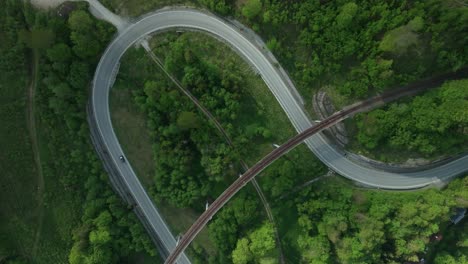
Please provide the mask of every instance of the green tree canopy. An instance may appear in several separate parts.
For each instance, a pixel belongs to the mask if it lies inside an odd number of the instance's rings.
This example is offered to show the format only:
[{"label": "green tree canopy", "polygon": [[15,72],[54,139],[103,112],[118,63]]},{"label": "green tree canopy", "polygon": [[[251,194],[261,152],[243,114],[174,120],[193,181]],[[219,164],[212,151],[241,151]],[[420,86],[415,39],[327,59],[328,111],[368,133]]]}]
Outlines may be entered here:
[{"label": "green tree canopy", "polygon": [[261,0],[247,0],[243,8],[242,9],[242,15],[249,19],[250,20],[254,19],[257,15],[259,15],[262,9],[262,5]]},{"label": "green tree canopy", "polygon": [[353,2],[349,2],[342,6],[340,12],[337,17],[336,20],[338,26],[343,28],[350,25],[358,10],[358,6],[357,4]]},{"label": "green tree canopy", "polygon": [[238,239],[236,247],[232,253],[232,258],[233,264],[245,264],[250,263],[248,262],[252,260],[252,254],[249,247],[249,241],[247,238],[243,238],[239,240]]},{"label": "green tree canopy", "polygon": [[251,242],[249,247],[251,252],[257,257],[262,257],[266,255],[270,251],[275,248],[275,244],[274,231],[272,224],[268,222],[269,223],[264,223],[261,227],[257,229],[248,236]]}]

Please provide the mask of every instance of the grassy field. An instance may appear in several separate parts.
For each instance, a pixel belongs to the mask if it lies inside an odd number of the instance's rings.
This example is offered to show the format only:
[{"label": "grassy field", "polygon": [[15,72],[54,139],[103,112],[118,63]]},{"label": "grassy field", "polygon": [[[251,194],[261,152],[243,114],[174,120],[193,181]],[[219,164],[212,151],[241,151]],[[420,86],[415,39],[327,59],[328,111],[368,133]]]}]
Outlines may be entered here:
[{"label": "grassy field", "polygon": [[[112,122],[120,143],[124,150],[125,154],[138,176],[146,190],[150,190],[154,176],[154,165],[152,148],[152,144],[147,127],[146,127],[144,114],[139,111],[133,102],[132,96],[128,89],[111,89],[110,104]],[[173,233],[177,235],[186,231],[190,226],[199,216],[194,210],[187,208],[177,208],[166,203],[153,200],[169,225]],[[195,242],[202,246],[208,252],[214,252],[213,246],[209,240],[207,231],[203,230],[199,235]]]},{"label": "grassy field", "polygon": [[74,197],[72,194],[63,191],[63,187],[60,183],[61,172],[57,171],[53,169],[53,156],[50,152],[47,145],[48,139],[44,125],[38,119],[37,126],[39,149],[43,171],[45,186],[44,202],[45,204],[42,229],[38,247],[39,254],[37,258],[38,263],[51,263],[52,260],[55,263],[68,263],[68,254],[72,245],[71,234],[73,230],[79,223],[82,210],[82,206],[78,197]]},{"label": "grassy field", "polygon": [[151,147],[152,143],[146,126],[145,119],[133,102],[131,92],[126,89],[111,89],[110,104],[112,117],[112,121],[117,135],[125,153],[129,158],[137,174],[145,187],[151,186],[154,176],[154,161],[153,152]]},{"label": "grassy field", "polygon": [[[0,159],[0,166],[2,173],[0,181],[0,249],[9,252],[14,252],[18,255],[23,256],[29,256],[28,250],[32,247],[34,241],[35,227],[38,213],[35,208],[37,207],[36,195],[37,191],[37,173],[34,163],[29,134],[27,127],[26,108],[27,100],[28,72],[24,68],[20,75],[14,76],[0,75],[0,144],[1,148]],[[2,258],[2,252],[0,252],[0,261]]]},{"label": "grassy field", "polygon": [[[68,250],[71,240],[71,227],[78,217],[79,211],[75,211],[66,195],[54,198],[56,194],[63,193],[56,183],[60,175],[56,175],[47,169],[49,161],[47,146],[40,123],[36,124],[38,149],[44,169],[45,198],[39,188],[39,175],[34,160],[31,136],[27,121],[28,102],[27,98],[29,85],[34,85],[27,71],[25,68],[20,76],[10,76],[0,75],[0,144],[2,151],[0,155],[0,165],[2,173],[0,180],[0,261],[7,255],[36,263],[67,263]],[[35,112],[36,122],[39,113]],[[40,204],[44,200],[44,207]]]}]

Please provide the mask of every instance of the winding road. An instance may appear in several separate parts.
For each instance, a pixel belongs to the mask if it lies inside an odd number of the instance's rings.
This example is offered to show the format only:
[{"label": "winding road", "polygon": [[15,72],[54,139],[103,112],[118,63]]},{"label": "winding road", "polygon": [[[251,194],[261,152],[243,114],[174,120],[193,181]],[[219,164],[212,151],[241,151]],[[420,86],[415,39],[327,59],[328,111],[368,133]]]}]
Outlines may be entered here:
[{"label": "winding road", "polygon": [[[118,70],[119,60],[128,48],[142,38],[151,33],[180,28],[185,28],[207,32],[226,42],[252,65],[256,68],[298,132],[303,132],[313,126],[283,79],[261,50],[257,47],[237,29],[225,21],[207,13],[191,9],[179,9],[162,10],[152,13],[119,29],[119,33],[106,50],[99,63],[94,77],[91,102],[92,114],[96,127],[108,153],[112,156],[112,161],[150,225],[158,234],[168,252],[172,252],[176,246],[176,241],[143,188],[130,164],[119,160],[119,156],[123,155],[123,151],[114,132],[110,118],[109,105],[109,92]],[[413,189],[450,180],[451,178],[468,170],[468,155],[439,167],[418,172],[397,174],[368,168],[352,162],[343,156],[343,154],[328,144],[322,134],[315,134],[304,141],[319,159],[334,171],[350,179],[372,187],[388,189]],[[190,263],[186,255],[181,254],[177,263]]]},{"label": "winding road", "polygon": [[[433,80],[427,80],[420,83],[408,86],[398,90],[391,91],[380,96],[376,96],[361,102],[354,104],[339,111],[333,114],[318,124],[309,128],[293,137],[285,143],[274,150],[264,157],[227,188],[194,223],[183,236],[179,243],[166,260],[164,264],[174,264],[185,249],[193,240],[201,230],[205,227],[208,222],[231,198],[256,176],[272,163],[308,138],[320,132],[337,124],[345,119],[358,113],[368,111],[404,96],[413,95],[421,91],[426,90],[425,87]],[[446,78],[440,76],[434,79],[440,86]],[[449,74],[448,76],[454,75],[458,77],[458,74]]]}]

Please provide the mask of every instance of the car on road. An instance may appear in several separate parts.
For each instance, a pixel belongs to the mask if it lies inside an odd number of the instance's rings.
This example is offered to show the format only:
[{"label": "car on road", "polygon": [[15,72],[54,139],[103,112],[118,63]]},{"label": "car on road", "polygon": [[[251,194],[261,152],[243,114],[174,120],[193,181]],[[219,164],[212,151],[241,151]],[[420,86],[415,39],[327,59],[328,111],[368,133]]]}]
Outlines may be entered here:
[{"label": "car on road", "polygon": [[123,155],[122,155],[120,156],[119,157],[119,158],[121,162],[125,162],[125,159]]}]

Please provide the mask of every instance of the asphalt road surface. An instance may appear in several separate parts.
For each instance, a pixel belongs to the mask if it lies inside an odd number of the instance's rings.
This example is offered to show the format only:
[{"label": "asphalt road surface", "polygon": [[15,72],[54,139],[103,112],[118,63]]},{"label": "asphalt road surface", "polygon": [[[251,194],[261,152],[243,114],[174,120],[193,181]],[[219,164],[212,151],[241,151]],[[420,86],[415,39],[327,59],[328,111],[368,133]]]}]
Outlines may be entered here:
[{"label": "asphalt road surface", "polygon": [[[257,48],[235,28],[214,16],[190,9],[172,9],[153,13],[120,30],[119,34],[107,48],[99,63],[95,73],[92,94],[92,106],[95,120],[103,141],[117,168],[123,176],[126,183],[133,196],[153,228],[157,231],[169,252],[175,248],[176,242],[172,235],[140,183],[129,163],[119,161],[119,156],[124,154],[113,129],[109,111],[109,91],[118,68],[120,58],[130,46],[148,34],[154,32],[178,28],[186,28],[204,31],[215,35],[229,44],[256,68],[284,110],[298,132],[301,132],[313,126],[275,69],[261,51]],[[398,174],[381,171],[361,166],[350,161],[329,145],[321,135],[317,134],[304,141],[318,158],[333,170],[346,177],[369,186],[388,189],[411,189],[418,188],[442,181],[446,181],[468,170],[468,155],[459,159],[436,168],[419,172]],[[190,263],[185,255],[181,255],[178,263]]]},{"label": "asphalt road surface", "polygon": [[[222,193],[193,224],[184,235],[175,249],[166,259],[165,264],[174,264],[179,256],[214,215],[242,188],[257,175],[272,163],[311,136],[320,132],[332,126],[357,113],[368,111],[404,96],[413,95],[426,89],[431,81],[424,81],[418,84],[409,86],[402,89],[391,91],[380,96],[376,96],[361,102],[354,104],[339,111],[328,117],[318,124],[298,134],[268,154],[248,170]],[[439,86],[447,78],[439,77],[434,82],[439,83],[435,87]]]}]

